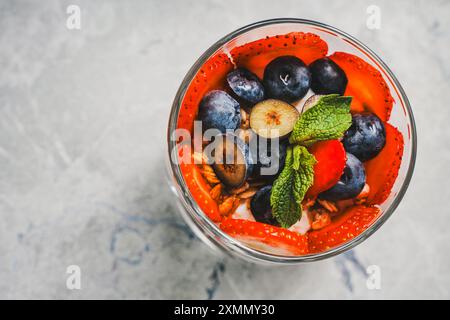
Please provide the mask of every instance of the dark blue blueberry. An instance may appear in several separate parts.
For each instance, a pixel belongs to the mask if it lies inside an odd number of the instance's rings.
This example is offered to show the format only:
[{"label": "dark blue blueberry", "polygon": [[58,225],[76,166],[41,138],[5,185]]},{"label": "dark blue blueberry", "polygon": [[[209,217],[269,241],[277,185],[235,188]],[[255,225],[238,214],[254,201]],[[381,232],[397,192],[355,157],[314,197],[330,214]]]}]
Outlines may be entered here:
[{"label": "dark blue blueberry", "polygon": [[294,56],[281,56],[271,61],[265,68],[263,82],[266,92],[267,97],[281,100],[290,103],[300,99],[305,96],[309,89],[310,88],[311,78],[310,72],[303,61]]},{"label": "dark blue blueberry", "polygon": [[227,81],[229,86],[234,93],[240,98],[250,103],[255,104],[263,100],[265,95],[264,87],[258,77],[247,69],[239,68],[232,71],[227,75]]},{"label": "dark blue blueberry", "polygon": [[[271,180],[275,179],[277,175],[281,172],[284,167],[286,155],[287,148],[289,144],[288,140],[278,140],[278,147],[274,153],[272,153],[272,144],[274,139],[268,139],[258,138],[258,157],[255,171],[257,175],[265,179]],[[268,173],[267,170],[273,171],[273,173]]]},{"label": "dark blue blueberry", "polygon": [[272,187],[273,186],[269,185],[260,189],[252,198],[250,204],[250,208],[253,215],[256,221],[263,223],[277,226],[279,225],[275,218],[273,217],[272,213],[272,209],[270,204],[270,200]]},{"label": "dark blue blueberry", "polygon": [[366,179],[365,174],[365,170],[363,165],[360,160],[350,153],[346,152],[347,157],[346,164],[343,173],[339,181],[331,188],[323,192],[319,196],[319,198],[334,201],[354,198],[361,192],[365,184]]},{"label": "dark blue blueberry", "polygon": [[333,61],[328,58],[322,58],[317,60],[310,64],[309,69],[311,73],[311,89],[317,94],[344,94],[348,81],[345,72]]},{"label": "dark blue blueberry", "polygon": [[200,102],[198,114],[198,119],[202,121],[203,130],[215,128],[225,133],[227,129],[236,130],[240,125],[241,118],[240,113],[240,106],[238,102],[226,92],[219,90],[214,90],[207,93]]},{"label": "dark blue blueberry", "polygon": [[367,113],[365,114],[355,114],[352,118],[352,124],[345,134],[342,142],[346,151],[351,153],[363,162],[373,158],[381,151],[385,144],[386,140],[386,136],[384,124],[382,122],[376,115]]},{"label": "dark blue blueberry", "polygon": [[218,178],[227,186],[233,188],[241,186],[252,173],[253,169],[253,159],[251,155],[249,146],[235,135],[230,133],[220,135],[215,137],[214,160],[213,168]]}]

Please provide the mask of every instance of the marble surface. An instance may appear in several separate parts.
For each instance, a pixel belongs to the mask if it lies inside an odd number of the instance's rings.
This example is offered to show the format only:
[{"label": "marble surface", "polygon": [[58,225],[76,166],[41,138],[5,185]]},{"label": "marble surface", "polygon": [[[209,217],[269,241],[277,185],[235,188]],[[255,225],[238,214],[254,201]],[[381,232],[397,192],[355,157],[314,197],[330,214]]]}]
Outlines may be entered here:
[{"label": "marble surface", "polygon": [[[446,202],[450,197],[450,189],[447,185],[450,171],[450,108],[450,67],[447,61],[450,48],[450,1],[261,1],[184,1],[9,1],[1,0],[0,8],[0,298],[124,299],[196,298],[200,299],[241,298],[253,299],[370,298],[450,298],[450,212]],[[258,20],[284,16],[308,18],[331,24],[357,37],[378,53],[397,75],[409,97],[415,113],[419,138],[417,165],[411,186],[395,214],[375,235],[351,252],[322,262],[292,267],[262,267],[216,256],[189,231],[177,212],[173,196],[166,187],[164,175],[165,130],[170,106],[181,79],[198,56],[221,36],[239,27]],[[81,7],[81,30],[66,29],[66,7],[75,3]],[[374,264],[381,268],[381,290],[369,290],[366,285],[366,267]],[[66,289],[66,267],[77,264],[81,269],[81,290]],[[381,8],[381,30],[368,30],[366,9],[372,3]]]}]

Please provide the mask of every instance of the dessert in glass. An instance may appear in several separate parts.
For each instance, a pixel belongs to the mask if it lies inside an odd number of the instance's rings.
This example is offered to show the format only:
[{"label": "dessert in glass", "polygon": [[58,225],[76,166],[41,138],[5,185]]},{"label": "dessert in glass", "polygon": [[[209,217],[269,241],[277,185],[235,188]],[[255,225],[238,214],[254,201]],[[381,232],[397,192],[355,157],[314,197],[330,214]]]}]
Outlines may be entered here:
[{"label": "dessert in glass", "polygon": [[189,71],[182,83],[173,104],[168,127],[169,167],[170,183],[179,200],[180,212],[198,236],[215,248],[250,261],[283,264],[318,260],[338,254],[363,241],[382,225],[397,207],[407,188],[414,166],[416,147],[416,134],[412,112],[406,96],[396,78],[384,63],[369,49],[352,37],[332,27],[316,22],[297,19],[276,19],[259,22],[242,28],[222,38],[204,53]]}]

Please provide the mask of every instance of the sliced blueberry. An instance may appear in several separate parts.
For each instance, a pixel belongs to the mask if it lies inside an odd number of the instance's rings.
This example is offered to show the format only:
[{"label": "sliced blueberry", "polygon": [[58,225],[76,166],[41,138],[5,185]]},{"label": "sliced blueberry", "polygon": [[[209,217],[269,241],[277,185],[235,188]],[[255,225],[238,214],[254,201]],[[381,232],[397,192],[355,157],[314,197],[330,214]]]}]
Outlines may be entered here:
[{"label": "sliced blueberry", "polygon": [[251,109],[249,120],[251,129],[260,137],[273,139],[277,138],[282,139],[288,136],[293,129],[299,116],[298,110],[290,104],[280,100],[273,99],[269,99],[260,102]]},{"label": "sliced blueberry", "polygon": [[239,68],[232,71],[227,75],[227,81],[229,86],[234,93],[240,98],[250,103],[255,104],[263,100],[264,100],[265,93],[264,88],[259,78],[254,74],[248,70],[243,68]]},{"label": "sliced blueberry", "polygon": [[333,61],[328,58],[322,58],[317,60],[310,64],[309,69],[311,73],[311,89],[317,94],[344,94],[348,81],[345,72]]},{"label": "sliced blueberry", "polygon": [[259,190],[252,198],[250,204],[250,208],[253,215],[256,221],[267,224],[274,225],[278,226],[278,223],[272,214],[272,209],[270,204],[270,200],[272,187],[271,185],[267,185]]},{"label": "sliced blueberry", "polygon": [[200,102],[198,114],[198,119],[202,121],[203,130],[215,128],[225,133],[227,129],[236,130],[240,125],[241,118],[240,111],[240,106],[238,102],[226,92],[219,90],[214,90],[207,93]]},{"label": "sliced blueberry", "polygon": [[232,188],[241,186],[251,174],[253,170],[253,160],[251,156],[249,147],[239,138],[233,134],[228,133],[217,136],[215,142],[217,143],[214,149],[214,161],[213,168],[218,178],[227,186]]},{"label": "sliced blueberry", "polygon": [[287,148],[289,144],[288,140],[278,140],[278,148],[275,149],[275,152],[272,152],[272,146],[275,142],[274,139],[266,139],[260,138],[258,141],[258,156],[257,163],[255,167],[255,172],[257,176],[261,177],[270,181],[274,180],[284,167],[286,156]]},{"label": "sliced blueberry", "polygon": [[271,98],[282,100],[290,103],[300,99],[305,96],[309,89],[310,88],[311,78],[310,72],[303,61],[294,56],[281,56],[271,61],[265,68],[264,73],[263,83],[266,90],[266,95]]},{"label": "sliced blueberry", "polygon": [[365,161],[374,158],[381,151],[385,144],[386,138],[385,128],[383,123],[376,115],[367,113],[365,114],[355,114],[352,118],[352,124],[345,134],[342,142],[346,151],[351,153],[362,161]]},{"label": "sliced blueberry", "polygon": [[334,201],[354,198],[360,193],[364,186],[366,180],[364,167],[360,160],[350,153],[346,152],[347,157],[346,164],[343,173],[339,181],[331,188],[323,192],[319,196],[319,198]]}]

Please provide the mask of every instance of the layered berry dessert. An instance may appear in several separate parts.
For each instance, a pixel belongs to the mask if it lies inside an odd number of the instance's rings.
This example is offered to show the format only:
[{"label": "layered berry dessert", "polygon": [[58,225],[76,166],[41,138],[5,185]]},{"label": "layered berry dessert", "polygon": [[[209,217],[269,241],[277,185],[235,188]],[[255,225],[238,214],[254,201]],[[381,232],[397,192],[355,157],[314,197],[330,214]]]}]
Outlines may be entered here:
[{"label": "layered berry dessert", "polygon": [[389,121],[394,102],[389,89],[381,73],[369,63],[357,56],[344,52],[329,53],[327,43],[313,33],[295,32],[268,37],[236,47],[226,53],[216,53],[201,67],[187,89],[179,112],[178,127],[194,135],[193,140],[180,139],[178,152],[181,172],[191,195],[205,215],[227,234],[253,248],[274,254],[285,255],[302,255],[322,252],[345,243],[365,231],[382,214],[380,205],[386,201],[397,178],[403,154],[403,136]]}]

